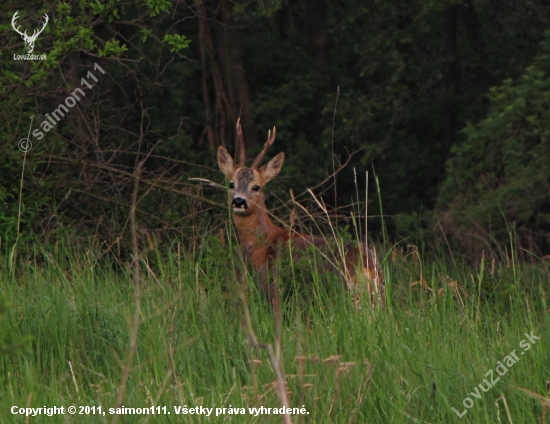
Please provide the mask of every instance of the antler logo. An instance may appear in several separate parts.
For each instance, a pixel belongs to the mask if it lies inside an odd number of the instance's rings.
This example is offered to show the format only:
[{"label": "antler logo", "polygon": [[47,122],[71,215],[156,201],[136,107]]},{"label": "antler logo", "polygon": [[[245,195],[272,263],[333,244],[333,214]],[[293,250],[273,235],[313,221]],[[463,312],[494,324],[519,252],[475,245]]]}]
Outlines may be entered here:
[{"label": "antler logo", "polygon": [[18,28],[20,27],[16,25],[16,21],[18,17],[18,11],[16,11],[12,19],[12,26],[17,33],[21,35],[25,43],[25,48],[29,54],[33,52],[35,44],[37,38],[45,28],[49,20],[48,14],[44,13],[45,21],[41,29],[39,30],[34,30],[31,36],[27,35],[26,29],[23,33]]}]

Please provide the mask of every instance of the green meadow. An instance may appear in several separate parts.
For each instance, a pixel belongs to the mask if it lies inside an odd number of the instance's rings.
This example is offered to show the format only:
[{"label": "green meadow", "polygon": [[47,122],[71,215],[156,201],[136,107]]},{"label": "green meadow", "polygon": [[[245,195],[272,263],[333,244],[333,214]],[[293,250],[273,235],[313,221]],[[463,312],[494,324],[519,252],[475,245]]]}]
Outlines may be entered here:
[{"label": "green meadow", "polygon": [[[34,249],[16,262],[5,253],[0,272],[2,283],[0,383],[0,422],[81,423],[163,423],[190,422],[281,423],[282,392],[286,393],[292,423],[541,423],[548,419],[550,367],[549,262],[537,258],[528,264],[518,263],[513,252],[499,261],[480,259],[478,266],[466,266],[445,257],[427,258],[412,245],[378,250],[387,283],[387,307],[371,308],[365,299],[359,309],[334,279],[325,281],[312,270],[307,298],[300,289],[287,291],[280,311],[275,311],[257,291],[256,278],[243,267],[236,244],[212,231],[196,243],[177,242],[169,249],[160,250],[153,241],[144,246],[139,267],[100,256],[98,248],[68,239],[52,245],[34,244]],[[63,407],[65,414],[25,416],[25,408]],[[141,408],[141,414],[113,415],[109,408]],[[69,406],[77,407],[74,416],[67,413]],[[293,274],[282,273],[281,280]]]}]

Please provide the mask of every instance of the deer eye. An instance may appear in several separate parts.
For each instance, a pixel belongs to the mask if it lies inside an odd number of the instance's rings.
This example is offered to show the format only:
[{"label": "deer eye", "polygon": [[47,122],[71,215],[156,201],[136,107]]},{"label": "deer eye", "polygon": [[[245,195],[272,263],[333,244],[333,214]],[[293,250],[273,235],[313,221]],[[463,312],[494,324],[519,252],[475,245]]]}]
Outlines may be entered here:
[{"label": "deer eye", "polygon": [[229,185],[230,189],[233,189],[234,187],[234,182],[230,182]]},{"label": "deer eye", "polygon": [[258,185],[256,185],[252,187],[253,192],[254,191],[258,191],[260,190],[260,186]]}]

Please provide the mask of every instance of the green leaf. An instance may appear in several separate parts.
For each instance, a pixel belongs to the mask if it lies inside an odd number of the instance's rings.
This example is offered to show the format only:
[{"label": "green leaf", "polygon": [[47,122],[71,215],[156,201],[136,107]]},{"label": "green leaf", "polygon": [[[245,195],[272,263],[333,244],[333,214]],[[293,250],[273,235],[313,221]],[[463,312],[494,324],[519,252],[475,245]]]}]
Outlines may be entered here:
[{"label": "green leaf", "polygon": [[146,42],[147,38],[152,36],[153,34],[152,30],[148,28],[142,28],[140,31],[141,36],[141,40],[144,44]]},{"label": "green leaf", "polygon": [[170,52],[176,52],[183,49],[188,48],[191,41],[186,36],[178,34],[166,34],[162,40],[167,43],[170,47]]},{"label": "green leaf", "polygon": [[145,2],[149,9],[149,13],[151,16],[155,16],[159,14],[161,12],[167,12],[171,6],[171,2],[168,0],[145,0]]},{"label": "green leaf", "polygon": [[104,49],[98,49],[98,56],[100,57],[115,56],[119,56],[129,49],[124,44],[120,44],[119,40],[112,39],[106,42]]}]

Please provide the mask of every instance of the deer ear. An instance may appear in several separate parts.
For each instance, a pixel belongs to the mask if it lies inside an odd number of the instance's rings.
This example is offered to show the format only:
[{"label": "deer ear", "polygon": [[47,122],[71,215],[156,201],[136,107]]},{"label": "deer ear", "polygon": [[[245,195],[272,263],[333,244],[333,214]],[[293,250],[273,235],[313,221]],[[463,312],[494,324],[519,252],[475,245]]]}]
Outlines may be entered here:
[{"label": "deer ear", "polygon": [[218,159],[218,165],[222,173],[229,179],[231,179],[235,170],[233,158],[231,156],[223,146],[219,146],[217,155]]},{"label": "deer ear", "polygon": [[281,152],[268,162],[268,164],[261,167],[259,171],[262,175],[265,183],[266,183],[276,177],[279,173],[282,167],[284,160],[284,152]]}]

